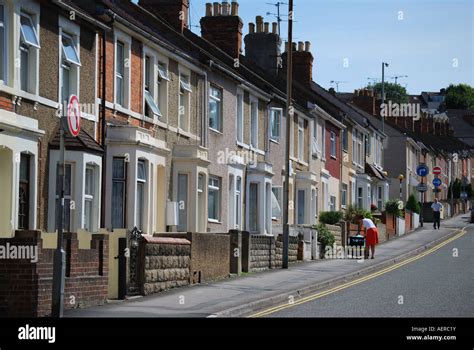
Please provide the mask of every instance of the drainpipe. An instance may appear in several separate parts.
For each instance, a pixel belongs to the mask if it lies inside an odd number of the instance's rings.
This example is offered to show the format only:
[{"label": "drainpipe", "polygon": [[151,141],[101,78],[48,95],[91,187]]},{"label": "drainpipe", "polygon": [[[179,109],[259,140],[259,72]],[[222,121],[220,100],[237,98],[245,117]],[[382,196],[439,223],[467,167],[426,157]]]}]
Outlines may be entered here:
[{"label": "drainpipe", "polygon": [[[106,51],[107,29],[104,28],[102,31],[102,70],[101,74],[102,82],[101,107],[101,144],[104,149],[104,153],[102,158],[101,185],[101,214],[100,227],[105,228],[106,199],[105,197],[106,193],[106,173],[107,156],[106,133],[106,85],[106,61],[107,55]],[[112,26],[115,20],[115,16],[111,15],[112,19],[106,25]]]}]

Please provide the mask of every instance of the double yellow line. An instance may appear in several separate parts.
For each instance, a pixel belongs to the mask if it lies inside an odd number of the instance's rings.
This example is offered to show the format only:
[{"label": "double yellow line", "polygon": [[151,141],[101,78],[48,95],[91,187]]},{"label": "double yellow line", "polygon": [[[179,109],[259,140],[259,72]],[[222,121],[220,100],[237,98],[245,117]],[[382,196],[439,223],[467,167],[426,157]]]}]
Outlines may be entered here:
[{"label": "double yellow line", "polygon": [[312,301],[334,293],[345,289],[364,282],[382,275],[422,258],[438,250],[444,246],[461,237],[467,232],[465,227],[460,230],[459,233],[420,254],[408,259],[376,272],[352,281],[343,284],[325,291],[317,293],[293,302],[288,302],[284,304],[267,309],[249,316],[250,318],[254,318],[267,316],[276,312]]}]

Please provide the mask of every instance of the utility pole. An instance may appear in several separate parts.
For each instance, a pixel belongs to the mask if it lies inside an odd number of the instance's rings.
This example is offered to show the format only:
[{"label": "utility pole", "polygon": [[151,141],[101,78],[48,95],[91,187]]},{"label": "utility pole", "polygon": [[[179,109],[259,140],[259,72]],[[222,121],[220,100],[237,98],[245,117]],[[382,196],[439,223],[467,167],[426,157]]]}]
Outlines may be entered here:
[{"label": "utility pole", "polygon": [[65,151],[64,136],[66,125],[66,118],[62,115],[60,122],[60,156],[58,190],[60,195],[59,202],[59,206],[57,234],[57,246],[54,255],[52,298],[52,317],[59,318],[63,316],[64,300],[65,271],[66,263],[66,253],[63,248],[64,207],[64,202],[65,162]]},{"label": "utility pole", "polygon": [[292,90],[292,62],[293,40],[292,36],[293,32],[293,0],[289,0],[288,27],[287,66],[287,99],[286,103],[287,115],[286,136],[285,159],[285,172],[284,195],[283,227],[283,254],[282,269],[288,269],[289,257],[289,209],[290,205],[289,196],[290,163],[290,150],[291,130],[290,125],[293,121]]},{"label": "utility pole", "polygon": [[[389,65],[388,63],[382,62],[382,100],[382,105],[384,105],[385,101],[385,88],[384,86],[385,82],[384,78],[385,79],[384,73],[385,67],[388,67]],[[385,116],[381,115],[381,120],[382,132],[384,132],[384,117]]]}]

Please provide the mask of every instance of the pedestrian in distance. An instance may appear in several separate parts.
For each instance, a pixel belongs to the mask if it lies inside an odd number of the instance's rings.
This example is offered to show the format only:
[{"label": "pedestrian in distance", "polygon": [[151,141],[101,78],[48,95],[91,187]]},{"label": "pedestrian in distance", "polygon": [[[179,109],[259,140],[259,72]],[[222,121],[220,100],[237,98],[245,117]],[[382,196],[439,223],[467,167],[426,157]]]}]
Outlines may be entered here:
[{"label": "pedestrian in distance", "polygon": [[378,230],[376,226],[372,220],[361,216],[359,218],[359,225],[363,227],[364,231],[365,241],[365,258],[368,259],[369,257],[369,250],[371,253],[371,259],[374,259],[375,249],[375,245],[379,244],[378,235]]},{"label": "pedestrian in distance", "polygon": [[440,214],[443,207],[441,203],[440,204],[437,198],[435,198],[433,203],[431,206],[431,207],[433,211],[433,225],[434,229],[439,229],[440,227]]}]

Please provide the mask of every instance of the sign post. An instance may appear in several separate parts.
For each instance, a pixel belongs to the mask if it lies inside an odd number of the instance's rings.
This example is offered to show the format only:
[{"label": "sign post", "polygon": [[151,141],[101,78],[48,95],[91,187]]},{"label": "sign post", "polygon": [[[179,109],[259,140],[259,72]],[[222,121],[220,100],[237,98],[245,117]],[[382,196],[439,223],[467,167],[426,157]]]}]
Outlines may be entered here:
[{"label": "sign post", "polygon": [[423,220],[424,204],[424,194],[427,190],[427,186],[424,182],[424,177],[426,177],[429,173],[429,169],[427,165],[423,163],[420,163],[416,170],[417,175],[421,177],[421,182],[417,187],[417,188],[420,193],[420,202],[421,206],[420,219],[420,226],[423,227],[424,219]]},{"label": "sign post", "polygon": [[59,209],[57,227],[57,246],[54,255],[53,275],[52,298],[52,317],[59,318],[63,316],[64,304],[65,271],[66,265],[66,253],[63,247],[64,210],[64,204],[65,160],[65,148],[64,135],[67,130],[73,137],[78,137],[80,130],[80,115],[79,102],[77,96],[72,95],[69,101],[67,113],[67,118],[61,115],[60,124],[60,161],[58,175],[59,179],[58,184],[59,186],[58,191],[60,195],[59,201]]}]

